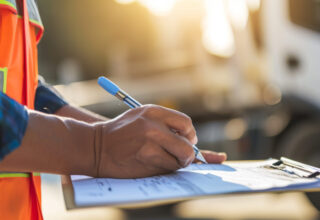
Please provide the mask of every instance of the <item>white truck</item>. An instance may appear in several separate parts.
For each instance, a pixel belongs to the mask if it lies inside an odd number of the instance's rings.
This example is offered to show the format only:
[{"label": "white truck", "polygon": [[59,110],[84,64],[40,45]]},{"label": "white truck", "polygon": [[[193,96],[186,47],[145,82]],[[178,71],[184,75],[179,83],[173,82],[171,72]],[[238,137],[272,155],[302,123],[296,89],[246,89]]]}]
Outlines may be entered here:
[{"label": "white truck", "polygon": [[[277,111],[285,112],[285,116],[289,119],[285,129],[274,139],[274,149],[278,156],[285,155],[291,158],[320,167],[320,0],[287,0],[283,1],[273,0],[265,0],[262,9],[262,19],[265,41],[265,47],[269,63],[269,81],[279,87],[283,95],[282,100]],[[308,196],[315,206],[320,207],[320,193],[310,193]]]}]

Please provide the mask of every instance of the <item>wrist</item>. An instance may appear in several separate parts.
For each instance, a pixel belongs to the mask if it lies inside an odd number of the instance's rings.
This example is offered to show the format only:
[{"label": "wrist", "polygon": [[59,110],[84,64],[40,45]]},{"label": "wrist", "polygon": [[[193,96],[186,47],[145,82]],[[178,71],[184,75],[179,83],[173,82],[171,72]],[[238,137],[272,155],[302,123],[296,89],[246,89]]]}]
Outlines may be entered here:
[{"label": "wrist", "polygon": [[95,123],[99,122],[106,121],[109,119],[107,118],[79,107],[77,107],[70,105],[65,105],[56,112],[56,115],[72,118],[77,120],[89,123]]},{"label": "wrist", "polygon": [[91,175],[94,168],[94,156],[95,130],[93,125],[70,119],[44,114],[34,111],[29,111],[29,120],[26,132],[18,149],[17,149],[5,158],[1,163],[0,170],[3,170],[15,172],[41,172],[61,174],[74,174]]}]

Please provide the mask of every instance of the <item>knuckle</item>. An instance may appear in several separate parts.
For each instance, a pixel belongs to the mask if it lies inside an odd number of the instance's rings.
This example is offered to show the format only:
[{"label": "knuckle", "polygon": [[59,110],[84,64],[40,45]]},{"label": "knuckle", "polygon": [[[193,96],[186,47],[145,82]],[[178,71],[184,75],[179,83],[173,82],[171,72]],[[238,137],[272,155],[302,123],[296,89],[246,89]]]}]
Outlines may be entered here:
[{"label": "knuckle", "polygon": [[148,113],[153,112],[155,107],[153,106],[155,105],[149,104],[144,106],[143,105],[143,110],[144,114],[150,114]]},{"label": "knuckle", "polygon": [[188,129],[189,127],[189,130],[194,130],[193,123],[191,117],[187,115],[185,115],[186,117],[186,125]]},{"label": "knuckle", "polygon": [[179,125],[178,128],[178,132],[182,132],[180,133],[185,134],[189,133],[190,128],[188,124],[179,122],[178,120],[177,123]]},{"label": "knuckle", "polygon": [[191,137],[197,136],[196,135],[196,130],[195,129],[191,129],[190,133],[189,131]]},{"label": "knuckle", "polygon": [[195,138],[197,136],[196,133],[195,129],[192,129],[189,133],[189,137],[191,140]]},{"label": "knuckle", "polygon": [[162,108],[159,106],[151,104],[149,104],[144,106],[143,107],[143,115],[145,115],[147,117],[152,117]]},{"label": "knuckle", "polygon": [[184,115],[186,119],[187,123],[192,125],[192,121],[191,117],[185,114]]},{"label": "knuckle", "polygon": [[181,123],[181,130],[182,128],[184,132],[187,133],[193,132],[195,130],[193,125],[192,120],[188,115],[183,114],[182,117],[183,115],[183,123]]}]

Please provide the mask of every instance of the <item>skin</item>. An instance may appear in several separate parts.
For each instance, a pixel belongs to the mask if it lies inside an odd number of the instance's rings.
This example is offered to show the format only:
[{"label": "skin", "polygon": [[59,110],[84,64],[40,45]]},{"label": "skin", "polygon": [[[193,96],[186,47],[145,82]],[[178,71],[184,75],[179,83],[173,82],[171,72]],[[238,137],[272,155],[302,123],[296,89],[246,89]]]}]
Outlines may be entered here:
[{"label": "skin", "polygon": [[[57,111],[56,115],[73,118],[78,120],[83,121],[90,123],[105,121],[108,121],[109,119],[100,115],[94,113],[82,108],[77,107],[70,105],[66,105]],[[220,163],[224,162],[227,158],[227,157],[226,153],[222,152],[217,152],[206,150],[201,150],[202,155],[203,155],[208,163]],[[195,136],[196,138],[195,142],[192,144],[196,144],[198,140],[197,141],[197,136]],[[196,158],[193,162],[199,162]]]},{"label": "skin", "polygon": [[[191,163],[196,162],[192,144],[197,144],[197,136],[190,117],[180,112],[155,105],[145,105],[145,106],[128,111],[111,120],[102,117],[81,109],[70,106],[65,106],[57,112],[58,116],[48,115],[29,110],[29,123],[20,147],[8,155],[0,164],[0,171],[23,172],[42,172],[62,174],[82,174],[97,177],[130,178],[145,177],[172,172]],[[226,155],[204,150],[203,155],[209,163],[221,163],[226,159]],[[173,134],[172,129],[178,132]],[[76,120],[69,118],[73,116]]]},{"label": "skin", "polygon": [[[93,122],[98,122],[111,120],[100,115],[98,115],[87,110],[69,105],[66,105],[57,112],[57,115],[75,118],[75,119],[84,121],[92,123]],[[202,154],[208,163],[218,164],[224,162],[227,158],[227,154],[223,152],[217,152],[206,150],[200,150]],[[190,142],[193,144],[197,144],[198,140],[197,136],[195,135],[194,134],[194,139]],[[196,163],[202,163],[196,159],[196,158],[191,162]],[[187,116],[185,114],[186,120],[192,120]],[[193,126],[192,124],[192,128],[194,129]],[[179,112],[174,111],[177,113]]]}]

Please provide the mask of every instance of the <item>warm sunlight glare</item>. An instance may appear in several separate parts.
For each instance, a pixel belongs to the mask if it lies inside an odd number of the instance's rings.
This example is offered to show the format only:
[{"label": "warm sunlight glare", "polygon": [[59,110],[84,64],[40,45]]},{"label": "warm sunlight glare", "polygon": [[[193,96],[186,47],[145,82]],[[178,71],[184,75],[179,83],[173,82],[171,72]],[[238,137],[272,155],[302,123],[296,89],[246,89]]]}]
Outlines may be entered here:
[{"label": "warm sunlight glare", "polygon": [[228,20],[225,8],[224,1],[222,0],[205,0],[205,7],[206,13],[203,25],[203,43],[206,50],[212,54],[223,57],[229,57],[233,55],[235,51],[234,38],[231,27]]},{"label": "warm sunlight glare", "polygon": [[114,0],[118,3],[123,4],[128,4],[133,2],[136,0]]},{"label": "warm sunlight glare", "polygon": [[249,6],[250,11],[257,11],[260,7],[261,1],[259,0],[246,0],[247,2],[248,8]]},{"label": "warm sunlight glare", "polygon": [[248,14],[249,14],[246,0],[228,0],[228,14],[231,22],[234,27],[239,30],[243,30],[246,27],[248,19]]},{"label": "warm sunlight glare", "polygon": [[149,11],[156,15],[161,16],[167,15],[171,10],[174,6],[176,2],[176,0],[139,0],[139,2],[147,8],[148,8]]}]

